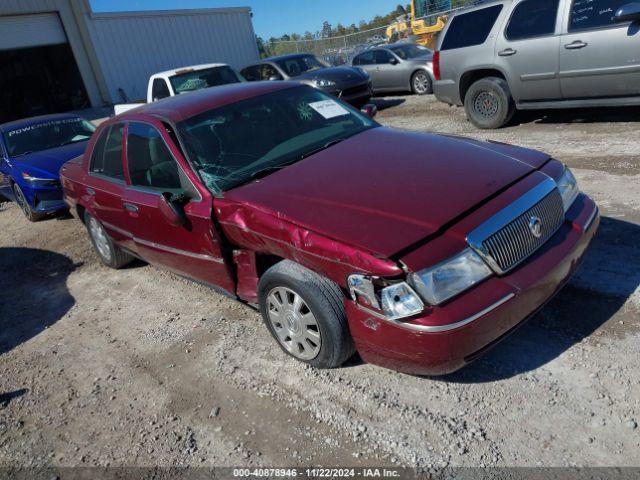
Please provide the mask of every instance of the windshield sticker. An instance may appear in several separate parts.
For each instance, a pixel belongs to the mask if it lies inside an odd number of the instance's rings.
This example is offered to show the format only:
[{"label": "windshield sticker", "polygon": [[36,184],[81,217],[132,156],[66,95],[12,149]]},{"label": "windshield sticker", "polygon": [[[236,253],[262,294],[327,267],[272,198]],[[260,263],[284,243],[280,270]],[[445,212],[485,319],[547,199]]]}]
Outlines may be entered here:
[{"label": "windshield sticker", "polygon": [[313,115],[313,111],[308,104],[304,103],[300,103],[297,107],[298,114],[300,119],[302,120],[309,121],[312,119]]},{"label": "windshield sticker", "polygon": [[7,133],[7,137],[10,137],[38,129],[43,127],[56,126],[67,124],[77,123],[81,120],[77,118],[72,119],[58,120],[27,126],[11,131]]},{"label": "windshield sticker", "polygon": [[308,104],[312,108],[326,119],[334,118],[340,116],[349,115],[350,112],[342,106],[336,102],[332,100],[325,100]]}]

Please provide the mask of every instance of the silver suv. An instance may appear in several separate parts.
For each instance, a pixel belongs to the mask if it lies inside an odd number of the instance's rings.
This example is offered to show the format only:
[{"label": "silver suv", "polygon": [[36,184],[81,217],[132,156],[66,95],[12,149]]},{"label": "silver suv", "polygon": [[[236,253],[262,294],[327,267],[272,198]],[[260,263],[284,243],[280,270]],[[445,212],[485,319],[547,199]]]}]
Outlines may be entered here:
[{"label": "silver suv", "polygon": [[452,105],[464,105],[470,121],[479,128],[498,128],[508,123],[516,110],[640,105],[640,2],[631,3],[627,0],[504,0],[490,2],[459,11],[450,17],[446,27],[439,37],[437,50],[434,56],[434,93],[439,100]]}]

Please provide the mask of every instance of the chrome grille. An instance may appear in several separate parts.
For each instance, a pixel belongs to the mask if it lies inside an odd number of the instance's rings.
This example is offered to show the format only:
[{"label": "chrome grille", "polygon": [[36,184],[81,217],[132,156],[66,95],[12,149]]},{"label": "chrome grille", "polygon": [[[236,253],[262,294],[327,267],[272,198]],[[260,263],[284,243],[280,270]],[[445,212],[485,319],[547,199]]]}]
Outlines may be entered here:
[{"label": "chrome grille", "polygon": [[[557,188],[531,209],[518,217],[512,222],[485,240],[483,245],[487,253],[497,264],[502,272],[507,272],[523,261],[536,251],[554,235],[563,222],[565,217],[562,199]],[[530,222],[533,217],[540,219],[541,226],[539,238],[533,235],[530,226]]]},{"label": "chrome grille", "polygon": [[467,239],[472,248],[479,253],[496,273],[502,274],[511,270],[529,257],[550,239],[557,231],[565,220],[565,214],[561,195],[553,180],[549,179],[540,184],[508,207],[490,219],[471,233]]}]

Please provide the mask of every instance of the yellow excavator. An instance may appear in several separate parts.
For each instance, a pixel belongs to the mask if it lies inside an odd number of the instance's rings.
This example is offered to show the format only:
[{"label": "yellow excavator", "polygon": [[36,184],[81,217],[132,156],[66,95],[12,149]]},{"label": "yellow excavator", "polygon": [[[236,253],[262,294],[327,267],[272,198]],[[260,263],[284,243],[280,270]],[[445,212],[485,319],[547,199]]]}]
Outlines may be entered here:
[{"label": "yellow excavator", "polygon": [[387,42],[392,43],[406,39],[413,39],[416,43],[432,49],[435,49],[436,38],[437,34],[444,29],[447,19],[447,15],[438,16],[435,22],[428,23],[424,19],[416,20],[416,1],[425,1],[423,0],[411,0],[411,10],[409,14],[399,18],[396,22],[388,27],[386,32]]}]

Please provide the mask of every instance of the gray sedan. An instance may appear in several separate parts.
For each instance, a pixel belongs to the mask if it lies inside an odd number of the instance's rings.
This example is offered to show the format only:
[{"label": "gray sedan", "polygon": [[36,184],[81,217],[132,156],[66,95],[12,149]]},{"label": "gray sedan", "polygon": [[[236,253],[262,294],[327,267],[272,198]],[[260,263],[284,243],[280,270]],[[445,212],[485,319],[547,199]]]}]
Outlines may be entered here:
[{"label": "gray sedan", "polygon": [[409,91],[419,95],[432,93],[432,88],[434,79],[433,72],[433,52],[425,47],[410,43],[396,43],[369,49],[359,54],[352,60],[352,65],[368,72],[371,77],[374,93]]},{"label": "gray sedan", "polygon": [[372,94],[370,76],[362,69],[349,66],[329,67],[311,54],[295,54],[268,58],[242,69],[241,73],[247,81],[259,81],[296,80],[335,96],[359,108],[368,102]]}]

